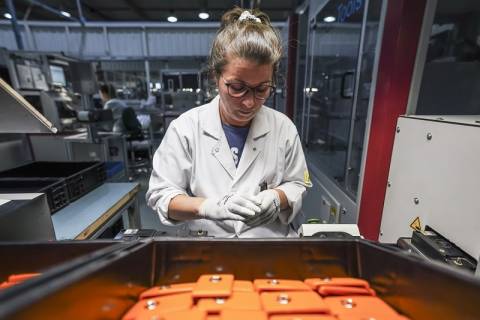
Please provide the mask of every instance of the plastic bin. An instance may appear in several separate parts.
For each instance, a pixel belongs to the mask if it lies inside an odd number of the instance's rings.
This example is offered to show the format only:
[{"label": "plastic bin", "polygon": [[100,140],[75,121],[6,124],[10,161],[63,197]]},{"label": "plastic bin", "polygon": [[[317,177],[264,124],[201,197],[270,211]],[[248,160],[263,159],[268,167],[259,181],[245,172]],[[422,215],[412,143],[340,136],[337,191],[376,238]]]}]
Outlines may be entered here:
[{"label": "plastic bin", "polygon": [[46,193],[48,203],[52,214],[65,206],[69,203],[68,189],[65,180],[61,178],[0,178],[0,193]]},{"label": "plastic bin", "polygon": [[34,162],[29,164],[5,171],[0,172],[0,178],[64,178],[67,186],[69,199],[70,202],[75,200],[102,184],[106,179],[106,171],[104,162]]},{"label": "plastic bin", "polygon": [[282,278],[303,280],[312,277],[333,277],[350,276],[366,279],[380,297],[399,312],[414,320],[460,319],[465,320],[480,319],[480,310],[477,305],[480,294],[480,281],[472,275],[455,271],[447,266],[427,262],[404,252],[393,250],[361,240],[320,240],[316,239],[274,240],[203,240],[164,239],[156,241],[135,242],[130,246],[91,262],[73,272],[66,273],[55,281],[32,282],[18,289],[16,296],[9,299],[0,296],[0,317],[11,319],[51,318],[66,319],[78,318],[87,319],[120,319],[128,309],[136,303],[139,295],[145,289],[156,285],[196,281],[200,274],[221,273],[233,273],[236,279],[249,280],[260,278]]}]

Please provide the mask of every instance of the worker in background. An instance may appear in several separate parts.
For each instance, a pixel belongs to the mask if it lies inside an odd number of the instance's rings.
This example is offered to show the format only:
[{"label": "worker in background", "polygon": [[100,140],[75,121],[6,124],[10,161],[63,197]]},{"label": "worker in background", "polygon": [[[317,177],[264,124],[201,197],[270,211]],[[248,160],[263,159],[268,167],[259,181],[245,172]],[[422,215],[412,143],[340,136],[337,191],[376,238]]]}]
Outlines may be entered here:
[{"label": "worker in background", "polygon": [[223,15],[221,27],[212,46],[209,62],[220,94],[209,103],[185,112],[171,123],[153,159],[153,168],[146,197],[149,206],[157,212],[162,223],[169,226],[177,226],[179,235],[203,235],[219,237],[274,237],[297,236],[290,224],[300,209],[306,188],[311,186],[304,155],[296,128],[286,115],[262,105],[274,92],[274,80],[282,53],[282,47],[279,34],[272,26],[267,15],[257,10],[248,11],[236,7]]},{"label": "worker in background", "polygon": [[124,127],[122,119],[122,114],[124,110],[128,107],[124,102],[116,98],[115,88],[110,84],[100,84],[99,94],[103,104],[103,109],[110,109],[112,110],[114,122],[113,129],[114,132],[124,132]]}]

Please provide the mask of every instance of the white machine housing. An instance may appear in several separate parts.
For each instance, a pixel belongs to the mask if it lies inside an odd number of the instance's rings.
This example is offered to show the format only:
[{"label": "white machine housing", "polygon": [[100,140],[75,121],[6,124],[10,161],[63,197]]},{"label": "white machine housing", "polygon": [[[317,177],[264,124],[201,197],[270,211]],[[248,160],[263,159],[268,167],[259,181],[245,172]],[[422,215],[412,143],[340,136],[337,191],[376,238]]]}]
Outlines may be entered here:
[{"label": "white machine housing", "polygon": [[395,242],[401,237],[411,237],[412,233],[411,223],[418,217],[420,221],[422,230],[428,225],[477,260],[480,256],[480,116],[406,116],[398,118],[396,134],[393,150],[379,238],[380,242]]}]

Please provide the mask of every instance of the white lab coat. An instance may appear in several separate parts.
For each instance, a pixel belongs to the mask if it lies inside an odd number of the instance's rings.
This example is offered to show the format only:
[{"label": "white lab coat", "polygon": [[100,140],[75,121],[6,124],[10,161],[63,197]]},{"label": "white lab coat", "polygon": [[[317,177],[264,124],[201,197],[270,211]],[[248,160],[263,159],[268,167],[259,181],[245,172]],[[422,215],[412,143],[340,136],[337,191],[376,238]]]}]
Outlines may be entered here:
[{"label": "white lab coat", "polygon": [[[292,122],[283,114],[265,106],[261,107],[252,122],[237,169],[222,127],[219,112],[219,96],[207,104],[190,110],[171,123],[153,159],[153,169],[147,194],[147,203],[158,213],[162,223],[169,226],[178,226],[180,235],[200,233],[207,231],[207,236],[224,237],[276,237],[297,236],[289,224],[299,211],[306,188],[311,186],[304,155],[296,128]],[[201,219],[179,222],[168,218],[168,206],[171,199],[176,196],[182,194],[193,196],[219,198],[227,194],[235,192],[254,195],[260,192],[260,184],[266,180],[269,189],[277,188],[283,190],[288,200],[290,209],[281,211],[279,219],[270,224],[252,228],[239,221],[216,221]]]}]

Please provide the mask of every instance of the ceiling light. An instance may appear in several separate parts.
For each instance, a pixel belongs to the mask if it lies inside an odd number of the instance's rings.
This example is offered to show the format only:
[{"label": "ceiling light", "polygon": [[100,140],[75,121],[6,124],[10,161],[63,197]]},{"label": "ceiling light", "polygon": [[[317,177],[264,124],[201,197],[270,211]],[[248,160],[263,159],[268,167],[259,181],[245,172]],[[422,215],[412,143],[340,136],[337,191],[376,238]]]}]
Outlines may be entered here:
[{"label": "ceiling light", "polygon": [[323,19],[324,21],[325,22],[330,23],[336,21],[336,18],[333,16],[328,16]]},{"label": "ceiling light", "polygon": [[199,18],[203,20],[205,20],[209,18],[209,13],[205,12],[200,12],[198,15]]},{"label": "ceiling light", "polygon": [[71,14],[68,12],[64,11],[60,11],[61,14],[66,17],[69,18],[71,17]]},{"label": "ceiling light", "polygon": [[173,15],[169,16],[167,19],[169,22],[174,23],[178,21],[178,19]]},{"label": "ceiling light", "polygon": [[12,15],[9,13],[4,13],[4,17],[7,19],[12,19]]}]

